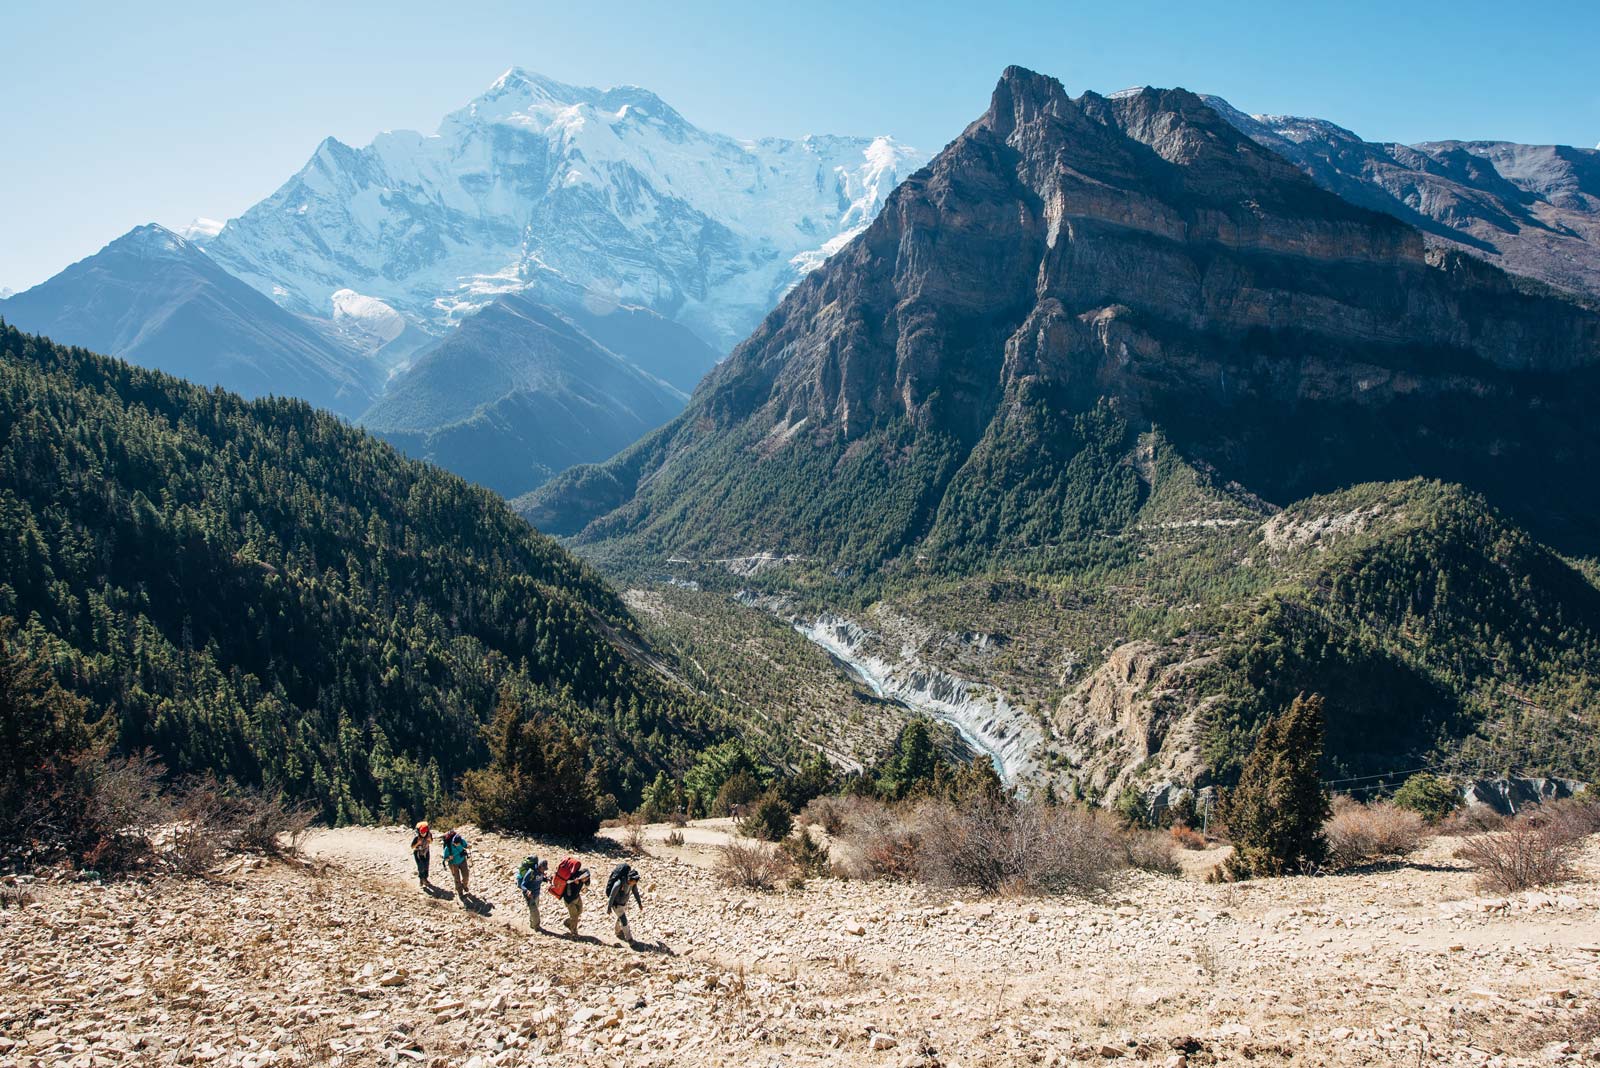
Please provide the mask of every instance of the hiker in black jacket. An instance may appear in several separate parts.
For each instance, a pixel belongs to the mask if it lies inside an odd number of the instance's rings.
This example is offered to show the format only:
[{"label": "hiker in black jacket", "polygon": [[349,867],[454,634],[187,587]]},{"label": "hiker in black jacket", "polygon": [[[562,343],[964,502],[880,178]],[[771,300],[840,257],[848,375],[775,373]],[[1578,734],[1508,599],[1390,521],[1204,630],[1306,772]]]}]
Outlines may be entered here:
[{"label": "hiker in black jacket", "polygon": [[639,872],[629,864],[623,863],[612,870],[607,883],[607,910],[615,916],[615,935],[631,944],[634,942],[627,915],[628,899],[631,893],[634,903],[642,910],[642,899],[638,890]]}]

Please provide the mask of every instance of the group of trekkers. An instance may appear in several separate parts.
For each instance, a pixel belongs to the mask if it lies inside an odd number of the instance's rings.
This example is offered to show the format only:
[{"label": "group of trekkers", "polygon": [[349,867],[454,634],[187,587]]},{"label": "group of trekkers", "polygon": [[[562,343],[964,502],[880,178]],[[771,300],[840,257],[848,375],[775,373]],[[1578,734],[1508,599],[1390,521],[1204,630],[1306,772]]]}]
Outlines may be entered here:
[{"label": "group of trekkers", "polygon": [[[541,891],[549,894],[565,904],[567,915],[564,925],[569,934],[576,937],[583,908],[583,894],[589,889],[591,874],[575,857],[561,860],[552,874],[547,860],[530,855],[522,861],[512,876],[527,905],[530,930],[543,931],[539,908]],[[626,862],[614,866],[605,886],[606,911],[615,918],[615,936],[631,944],[635,943],[628,916],[629,907],[642,908],[638,870]],[[445,833],[439,840],[441,856],[452,877],[456,893],[464,903],[471,897],[469,888],[470,866],[467,840],[457,829]],[[432,893],[429,872],[434,838],[429,824],[425,821],[417,823],[411,846],[420,888]]]}]

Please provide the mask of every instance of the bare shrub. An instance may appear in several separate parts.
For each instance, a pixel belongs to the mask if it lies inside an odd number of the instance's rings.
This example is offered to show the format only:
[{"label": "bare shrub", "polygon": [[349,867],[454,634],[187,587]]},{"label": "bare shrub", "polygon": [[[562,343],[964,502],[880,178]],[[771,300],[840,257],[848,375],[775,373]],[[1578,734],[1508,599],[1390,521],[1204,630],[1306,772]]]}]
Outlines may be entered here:
[{"label": "bare shrub", "polygon": [[232,793],[226,815],[231,838],[228,844],[232,850],[276,855],[296,855],[316,815],[315,807],[286,802],[278,796],[251,789],[242,789]]},{"label": "bare shrub", "polygon": [[1121,834],[1121,842],[1124,859],[1129,867],[1152,873],[1173,876],[1181,875],[1183,870],[1177,856],[1178,845],[1173,835],[1147,830],[1130,829]]},{"label": "bare shrub", "polygon": [[123,834],[149,836],[173,819],[173,806],[164,793],[163,782],[165,769],[148,750],[125,757],[112,757],[103,761],[94,774],[90,804],[90,817],[98,831],[103,835],[114,836]]},{"label": "bare shrub", "polygon": [[1459,837],[1490,832],[1503,828],[1510,818],[1482,805],[1462,807],[1444,818],[1435,826],[1435,833],[1443,837]]},{"label": "bare shrub", "polygon": [[730,842],[720,847],[716,870],[727,884],[755,890],[770,891],[790,874],[790,862],[784,854],[757,843]]},{"label": "bare shrub", "polygon": [[215,867],[223,853],[228,831],[227,823],[228,805],[221,786],[212,778],[192,782],[178,800],[165,857],[179,874],[191,877],[203,877]]},{"label": "bare shrub", "polygon": [[1540,814],[1562,834],[1574,841],[1600,832],[1600,796],[1595,796],[1591,788],[1573,797],[1551,802],[1541,807]]},{"label": "bare shrub", "polygon": [[624,817],[619,822],[624,831],[623,841],[627,848],[636,853],[643,853],[645,849],[644,833],[647,825],[645,817],[638,812]]},{"label": "bare shrub", "polygon": [[1464,838],[1456,855],[1470,862],[1479,872],[1481,885],[1504,894],[1564,881],[1572,876],[1576,841],[1567,829],[1555,821],[1525,816],[1507,823],[1502,829],[1470,835]]},{"label": "bare shrub", "polygon": [[990,893],[1004,889],[1092,896],[1109,888],[1112,873],[1125,866],[1125,855],[1110,824],[1090,809],[1021,801],[1004,794],[982,793],[963,797],[956,802],[928,801],[916,809],[918,873],[923,880],[937,885],[969,887]]},{"label": "bare shrub", "polygon": [[664,841],[666,845],[673,847],[682,847],[686,840],[684,835],[681,830],[674,829],[666,835]]},{"label": "bare shrub", "polygon": [[1425,834],[1425,820],[1419,813],[1382,801],[1364,805],[1346,796],[1335,799],[1332,813],[1323,828],[1330,860],[1335,867],[1349,868],[1384,858],[1404,858],[1420,847]]},{"label": "bare shrub", "polygon": [[833,795],[823,795],[812,799],[802,809],[799,819],[802,824],[820,826],[831,837],[838,837],[844,833],[853,811],[859,807],[860,799]]},{"label": "bare shrub", "polygon": [[1174,845],[1185,850],[1198,851],[1204,850],[1207,846],[1205,836],[1201,833],[1184,824],[1176,823],[1169,828],[1169,835]]},{"label": "bare shrub", "polygon": [[31,892],[27,888],[8,884],[0,885],[0,911],[15,908],[22,908],[33,903],[35,899]]},{"label": "bare shrub", "polygon": [[914,881],[919,877],[919,857],[920,841],[918,829],[909,818],[909,810],[892,808],[883,802],[859,800],[850,807],[848,820],[841,825],[838,837],[844,844],[844,855],[838,866],[839,873],[848,878]]}]

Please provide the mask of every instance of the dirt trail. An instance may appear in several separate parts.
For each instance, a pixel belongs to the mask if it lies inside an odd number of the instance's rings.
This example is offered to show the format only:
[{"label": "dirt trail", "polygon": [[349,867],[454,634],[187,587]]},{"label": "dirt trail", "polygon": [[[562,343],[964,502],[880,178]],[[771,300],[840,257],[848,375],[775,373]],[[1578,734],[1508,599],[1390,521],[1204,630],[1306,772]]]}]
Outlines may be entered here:
[{"label": "dirt trail", "polygon": [[[1352,875],[1227,886],[1133,874],[1103,900],[975,900],[904,886],[815,880],[805,887],[766,894],[724,889],[704,866],[671,856],[630,856],[645,873],[641,934],[654,945],[633,950],[616,942],[592,890],[580,939],[531,935],[510,873],[522,855],[564,856],[559,844],[474,833],[473,888],[488,906],[484,915],[417,891],[404,828],[343,828],[312,836],[305,866],[238,864],[209,881],[33,887],[34,902],[5,915],[10,951],[0,970],[0,1064],[214,1064],[256,1068],[279,1064],[494,1066],[617,1059],[639,1065],[945,1065],[1076,1064],[1125,1059],[1174,1067],[1226,1064],[1580,1065],[1600,1056],[1600,840],[1581,857],[1582,879],[1544,894],[1479,897],[1445,841],[1432,843],[1413,865]],[[623,850],[604,842],[583,856],[600,878]],[[711,825],[684,834],[706,850],[728,828]]]}]

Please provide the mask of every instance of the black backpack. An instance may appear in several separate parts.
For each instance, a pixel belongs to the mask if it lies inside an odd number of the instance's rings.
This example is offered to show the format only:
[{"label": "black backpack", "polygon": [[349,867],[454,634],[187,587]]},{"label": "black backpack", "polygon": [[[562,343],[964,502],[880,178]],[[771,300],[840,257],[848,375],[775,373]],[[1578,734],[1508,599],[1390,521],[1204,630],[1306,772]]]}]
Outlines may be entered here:
[{"label": "black backpack", "polygon": [[616,887],[619,883],[626,884],[632,873],[630,865],[624,862],[616,866],[609,875],[606,886],[606,897],[608,901],[612,899]]}]

